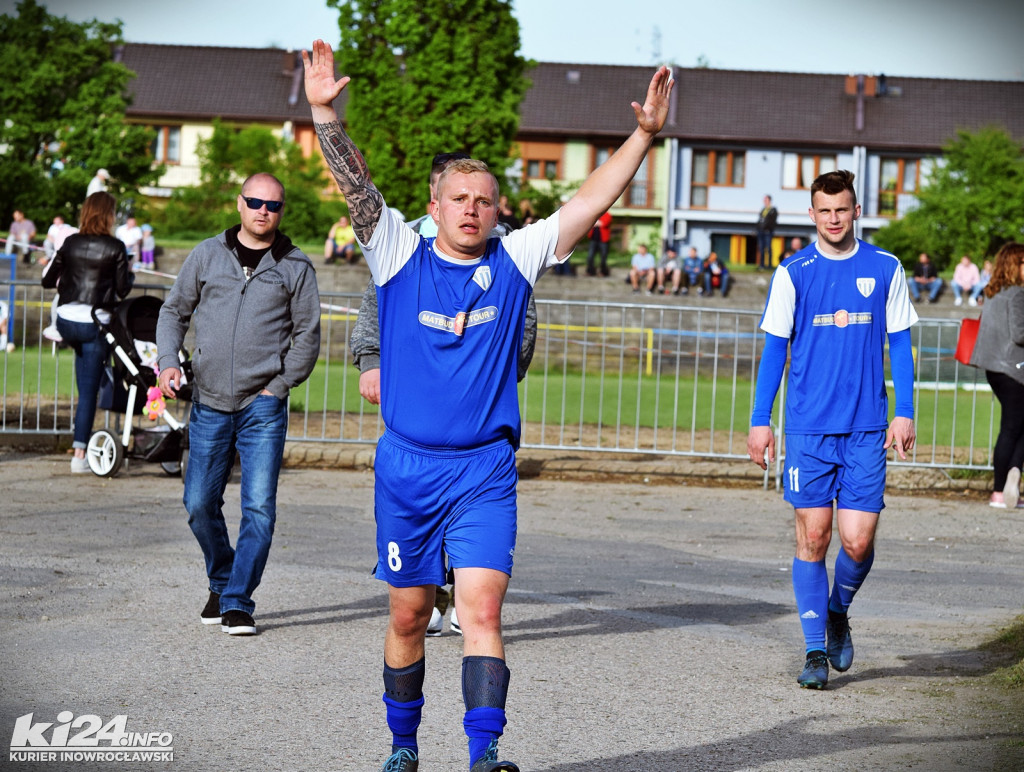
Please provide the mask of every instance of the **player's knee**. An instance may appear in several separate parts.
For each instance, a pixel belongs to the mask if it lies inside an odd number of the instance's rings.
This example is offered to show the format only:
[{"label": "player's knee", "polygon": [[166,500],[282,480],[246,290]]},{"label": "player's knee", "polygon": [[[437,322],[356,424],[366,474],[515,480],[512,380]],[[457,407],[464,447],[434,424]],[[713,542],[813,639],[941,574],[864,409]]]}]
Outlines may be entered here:
[{"label": "player's knee", "polygon": [[429,622],[432,606],[425,609],[413,606],[398,604],[393,604],[391,608],[390,623],[393,632],[400,637],[409,637],[413,638],[422,636]]},{"label": "player's knee", "polygon": [[481,632],[491,632],[500,631],[502,602],[499,596],[486,596],[475,598],[472,604],[466,608],[465,613],[459,608],[459,620],[461,626]]},{"label": "player's knee", "polygon": [[852,560],[858,563],[861,563],[868,559],[873,553],[873,539],[868,536],[858,536],[850,538],[843,539],[843,549]]}]

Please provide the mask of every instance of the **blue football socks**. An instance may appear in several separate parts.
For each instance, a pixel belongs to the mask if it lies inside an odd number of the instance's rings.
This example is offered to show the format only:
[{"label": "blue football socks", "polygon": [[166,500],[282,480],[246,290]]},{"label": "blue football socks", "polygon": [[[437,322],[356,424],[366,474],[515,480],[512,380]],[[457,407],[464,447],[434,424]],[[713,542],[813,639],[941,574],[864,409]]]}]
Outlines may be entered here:
[{"label": "blue football socks", "polygon": [[387,722],[393,734],[393,748],[408,748],[418,753],[417,732],[420,723],[424,701],[422,690],[425,672],[425,658],[411,665],[400,669],[391,668],[385,663],[383,674],[385,689],[383,700],[386,706]]},{"label": "blue football socks", "polygon": [[824,561],[809,562],[794,558],[792,573],[792,579],[796,601],[805,640],[806,651],[820,650],[824,651],[826,647],[826,620],[829,598],[829,589],[827,572]]},{"label": "blue football socks", "polygon": [[498,658],[482,656],[468,656],[463,659],[462,683],[465,707],[464,728],[468,738],[470,766],[486,753],[491,741],[501,736],[506,723],[505,706],[509,682],[510,673],[504,661]]},{"label": "blue football socks", "polygon": [[874,552],[866,559],[859,563],[850,558],[844,549],[840,549],[835,562],[833,587],[828,606],[830,611],[841,614],[846,613],[853,599],[869,572],[874,558]]}]

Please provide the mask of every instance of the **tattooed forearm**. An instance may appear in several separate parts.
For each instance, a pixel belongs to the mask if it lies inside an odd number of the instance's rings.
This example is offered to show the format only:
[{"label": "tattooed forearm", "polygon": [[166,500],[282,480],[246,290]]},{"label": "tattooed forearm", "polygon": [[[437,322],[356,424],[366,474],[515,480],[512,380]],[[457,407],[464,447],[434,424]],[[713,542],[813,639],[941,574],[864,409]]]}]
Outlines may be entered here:
[{"label": "tattooed forearm", "polygon": [[361,243],[366,244],[374,232],[384,205],[383,197],[371,180],[365,161],[357,147],[341,126],[339,120],[328,123],[313,123],[327,164],[345,197],[349,208],[354,230]]}]

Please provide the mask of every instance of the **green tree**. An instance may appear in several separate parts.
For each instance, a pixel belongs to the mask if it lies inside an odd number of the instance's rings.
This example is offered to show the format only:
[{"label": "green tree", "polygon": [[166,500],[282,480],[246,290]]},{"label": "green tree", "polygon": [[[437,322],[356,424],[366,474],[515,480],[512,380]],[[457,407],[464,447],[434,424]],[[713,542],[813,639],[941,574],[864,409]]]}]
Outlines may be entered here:
[{"label": "green tree", "polygon": [[163,169],[152,167],[149,149],[154,133],[147,127],[124,123],[131,71],[113,59],[113,50],[122,42],[120,23],[87,22],[77,23],[50,14],[33,0],[22,0],[17,6],[17,15],[0,15],[0,70],[7,74],[0,82],[0,180],[0,221],[7,223],[14,208],[23,209],[42,229],[55,213],[73,219],[85,195],[88,182],[98,168],[104,167],[114,176],[110,189],[123,198],[135,197],[139,186],[154,183]]},{"label": "green tree", "polygon": [[941,269],[957,261],[961,255],[968,254],[976,260],[993,255],[1006,241],[1021,240],[1024,235],[1024,150],[1002,129],[991,127],[975,132],[961,131],[944,149],[944,162],[935,166],[927,182],[918,195],[919,205],[900,220],[879,230],[873,239],[878,245],[898,255],[905,264],[912,265],[920,251],[928,252],[937,266]]},{"label": "green tree", "polygon": [[238,130],[215,121],[212,136],[199,142],[197,152],[200,162],[200,182],[198,186],[176,190],[164,210],[152,218],[170,233],[183,238],[206,238],[239,222],[236,204],[241,182],[256,172],[268,172],[280,179],[286,190],[286,207],[281,229],[295,241],[315,241],[325,238],[330,226],[345,209],[340,201],[324,200],[321,195],[327,181],[318,157],[304,158],[298,144],[280,138],[264,127],[254,126]]},{"label": "green tree", "polygon": [[509,151],[518,127],[518,107],[529,83],[523,74],[529,63],[519,55],[519,27],[508,0],[328,0],[328,5],[338,8],[341,39],[336,55],[339,73],[353,78],[347,89],[346,123],[348,131],[363,152],[376,183],[389,203],[412,217],[424,211],[430,162],[437,152],[465,151],[491,165],[500,180],[509,161]]}]

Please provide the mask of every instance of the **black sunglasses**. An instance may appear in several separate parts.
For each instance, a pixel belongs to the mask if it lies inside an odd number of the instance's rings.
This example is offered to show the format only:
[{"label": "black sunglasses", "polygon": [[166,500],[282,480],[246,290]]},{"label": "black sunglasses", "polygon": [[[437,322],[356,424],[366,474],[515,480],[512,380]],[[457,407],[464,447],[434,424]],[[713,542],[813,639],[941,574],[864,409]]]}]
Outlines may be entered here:
[{"label": "black sunglasses", "polygon": [[254,197],[242,197],[249,209],[258,210],[265,205],[269,213],[278,213],[284,205],[284,201],[265,200]]},{"label": "black sunglasses", "polygon": [[456,152],[452,153],[440,153],[434,156],[432,163],[432,169],[441,166],[447,166],[448,164],[458,160],[470,159],[471,155],[461,152]]}]

